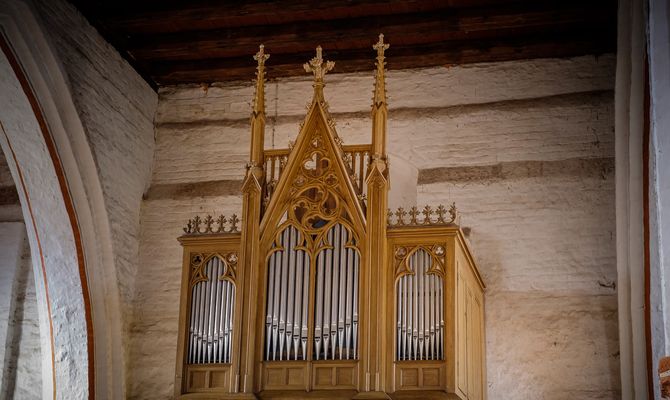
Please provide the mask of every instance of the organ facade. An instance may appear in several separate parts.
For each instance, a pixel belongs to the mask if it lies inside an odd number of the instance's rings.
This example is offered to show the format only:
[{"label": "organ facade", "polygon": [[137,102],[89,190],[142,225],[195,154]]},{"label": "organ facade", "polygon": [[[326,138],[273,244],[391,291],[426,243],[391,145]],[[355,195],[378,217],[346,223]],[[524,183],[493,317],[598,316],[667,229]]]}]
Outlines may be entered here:
[{"label": "organ facade", "polygon": [[179,239],[184,250],[175,393],[176,398],[378,398],[425,395],[432,398],[485,399],[484,285],[457,220],[455,205],[388,210],[390,171],[386,147],[387,108],[385,82],[385,45],[382,34],[373,48],[377,53],[372,113],[372,137],[369,145],[345,145],[338,135],[324,96],[325,77],[335,64],[323,59],[320,46],[304,69],[313,75],[313,96],[296,140],[285,149],[264,149],[265,114],[264,91],[266,55],[262,46],[254,58],[258,64],[251,118],[251,148],[243,188],[243,215],[193,217]]}]

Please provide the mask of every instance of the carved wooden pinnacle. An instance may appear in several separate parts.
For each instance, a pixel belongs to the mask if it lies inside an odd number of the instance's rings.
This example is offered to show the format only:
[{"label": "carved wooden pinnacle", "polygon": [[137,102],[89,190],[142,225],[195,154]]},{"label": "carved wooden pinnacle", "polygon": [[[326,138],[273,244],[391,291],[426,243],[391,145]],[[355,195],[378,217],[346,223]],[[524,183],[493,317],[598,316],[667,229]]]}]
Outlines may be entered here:
[{"label": "carved wooden pinnacle", "polygon": [[384,35],[380,33],[379,37],[379,41],[374,45],[372,46],[374,50],[377,50],[377,59],[380,64],[383,63],[384,58],[384,51],[388,49],[390,45],[386,43],[384,43]]},{"label": "carved wooden pinnacle", "polygon": [[326,61],[325,67],[323,64],[322,51],[321,45],[316,48],[316,57],[312,58],[309,63],[305,63],[303,66],[306,72],[310,72],[314,74],[315,82],[322,82],[324,77],[326,73],[333,69],[335,64],[333,61]]},{"label": "carved wooden pinnacle", "polygon": [[257,69],[260,70],[264,67],[264,64],[267,59],[269,59],[270,55],[265,53],[264,50],[264,46],[262,43],[259,47],[259,51],[253,56],[253,59],[257,61],[258,65]]}]

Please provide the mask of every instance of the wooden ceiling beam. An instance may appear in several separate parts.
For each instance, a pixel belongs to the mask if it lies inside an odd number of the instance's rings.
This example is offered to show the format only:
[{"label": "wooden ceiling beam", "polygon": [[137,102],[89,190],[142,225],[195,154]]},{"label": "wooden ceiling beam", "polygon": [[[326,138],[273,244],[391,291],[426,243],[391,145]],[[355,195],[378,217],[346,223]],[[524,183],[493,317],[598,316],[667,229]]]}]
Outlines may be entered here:
[{"label": "wooden ceiling beam", "polygon": [[[612,29],[605,28],[589,34],[547,35],[533,38],[499,39],[479,41],[476,45],[468,41],[453,43],[446,46],[442,44],[432,44],[420,46],[395,46],[387,52],[388,69],[393,70],[422,67],[516,60],[553,57],[567,57],[591,54],[602,54],[616,51],[616,36]],[[205,62],[191,61],[158,62],[146,66],[155,73],[154,78],[159,85],[168,85],[188,82],[195,83],[204,83],[251,80],[254,76],[254,64],[249,56],[226,59],[209,60]],[[336,61],[335,73],[372,71],[374,67],[374,55],[371,50],[331,50],[325,47],[324,52],[327,58]],[[267,75],[270,80],[280,77],[305,75],[301,65],[314,55],[310,53],[284,54],[273,56],[267,65]]]},{"label": "wooden ceiling beam", "polygon": [[[133,58],[151,61],[158,60],[196,60],[200,59],[238,57],[246,55],[261,43],[274,54],[286,54],[310,51],[317,43],[326,48],[343,50],[350,49],[367,48],[380,31],[396,46],[406,46],[468,39],[473,40],[490,39],[502,36],[534,35],[554,31],[571,31],[582,26],[601,26],[613,20],[613,11],[604,12],[600,2],[592,2],[589,7],[577,6],[556,10],[541,4],[531,7],[476,10],[423,13],[388,17],[363,18],[328,21],[313,21],[302,24],[287,24],[276,26],[259,26],[147,36],[128,39],[125,47]],[[605,10],[616,10],[611,7]]]},{"label": "wooden ceiling beam", "polygon": [[390,69],[397,69],[547,57],[563,57],[616,51],[617,0],[293,0],[272,1],[254,0],[223,2],[216,0],[71,0],[98,30],[155,89],[159,85],[244,80],[253,79],[255,65],[250,58],[261,42],[272,55],[268,65],[268,77],[273,78],[303,74],[301,65],[312,56],[316,44],[322,45],[329,58],[337,61],[336,72],[367,71],[373,69],[373,56],[370,47],[379,32],[384,33],[392,46],[388,53]]},{"label": "wooden ceiling beam", "polygon": [[94,18],[111,29],[125,32],[129,34],[149,34],[190,31],[196,29],[215,29],[256,25],[290,23],[381,15],[388,15],[444,9],[455,9],[517,3],[523,0],[354,0],[345,1],[339,0],[287,0],[270,2],[264,1],[248,1],[225,4],[214,0],[185,2],[181,1],[99,1],[74,0],[89,18]]}]

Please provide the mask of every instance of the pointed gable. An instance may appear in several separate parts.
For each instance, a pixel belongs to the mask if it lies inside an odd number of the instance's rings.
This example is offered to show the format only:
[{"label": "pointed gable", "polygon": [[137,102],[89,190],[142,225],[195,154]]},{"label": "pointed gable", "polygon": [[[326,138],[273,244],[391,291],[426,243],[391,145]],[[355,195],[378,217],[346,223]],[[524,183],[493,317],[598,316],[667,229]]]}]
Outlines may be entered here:
[{"label": "pointed gable", "polygon": [[310,63],[315,76],[314,96],[305,120],[288,158],[287,162],[261,221],[261,236],[272,234],[285,218],[309,231],[339,221],[349,225],[362,233],[365,228],[365,216],[344,160],[341,144],[327,111],[327,104],[323,97],[323,74],[333,67],[330,62],[323,66],[319,48],[316,56]]}]

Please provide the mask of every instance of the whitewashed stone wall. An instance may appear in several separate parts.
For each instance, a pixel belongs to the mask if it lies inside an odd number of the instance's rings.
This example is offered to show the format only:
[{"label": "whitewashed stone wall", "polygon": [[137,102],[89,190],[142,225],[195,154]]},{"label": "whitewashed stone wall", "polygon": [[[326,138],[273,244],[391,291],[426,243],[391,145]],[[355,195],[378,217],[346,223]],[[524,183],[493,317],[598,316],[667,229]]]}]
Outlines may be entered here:
[{"label": "whitewashed stone wall", "polygon": [[[614,235],[613,134],[614,56],[537,60],[389,72],[387,82],[390,106],[388,127],[392,182],[394,166],[406,163],[418,169],[417,204],[457,202],[480,268],[489,287],[486,300],[488,390],[490,399],[587,399],[618,398],[619,387]],[[185,221],[195,214],[241,212],[239,189],[247,158],[249,139],[248,117],[253,87],[249,84],[212,86],[206,92],[197,87],[161,88],[156,119],[157,140],[152,185],[145,197],[141,218],[140,269],[137,274],[134,318],[131,331],[130,396],[135,399],[170,398],[173,388],[181,260],[181,249],[176,240]],[[327,78],[326,96],[344,143],[369,142],[372,73],[331,75]],[[288,139],[294,139],[312,92],[310,79],[294,78],[268,82],[266,147],[286,147]]]},{"label": "whitewashed stone wall", "polygon": [[0,151],[0,398],[27,399],[35,399],[41,397],[42,389],[40,335],[35,284],[25,226],[20,212],[16,190],[4,155]]},{"label": "whitewashed stone wall", "polygon": [[4,374],[9,379],[3,379],[1,396],[14,399],[38,399],[42,396],[41,352],[39,320],[35,284],[28,242],[24,232],[20,250],[21,254],[14,282],[12,293],[14,305],[8,323],[8,328],[12,334],[11,340],[5,342],[5,354],[11,351],[11,357],[4,357]]},{"label": "whitewashed stone wall", "polygon": [[0,225],[0,256],[0,362],[2,362],[0,370],[0,390],[4,390],[4,382],[12,379],[7,377],[14,372],[5,369],[4,361],[11,350],[6,346],[7,342],[12,342],[13,338],[13,324],[15,302],[14,289],[17,273],[21,266],[21,259],[23,244],[25,240],[25,227],[22,222],[2,222]]},{"label": "whitewashed stone wall", "polygon": [[122,335],[124,349],[114,349],[110,351],[127,353],[126,337],[132,310],[131,302],[135,275],[139,265],[138,260],[140,228],[139,223],[142,196],[149,184],[154,150],[154,125],[153,120],[157,103],[157,95],[126,61],[97,32],[71,4],[62,0],[35,0],[35,7],[43,23],[43,27],[64,70],[71,94],[88,140],[96,166],[104,198],[106,215],[97,215],[98,218],[105,218],[111,238],[114,263],[119,292],[107,295],[111,304],[111,295],[120,297],[121,316],[124,332],[115,332],[113,326],[108,327],[114,336]]}]

